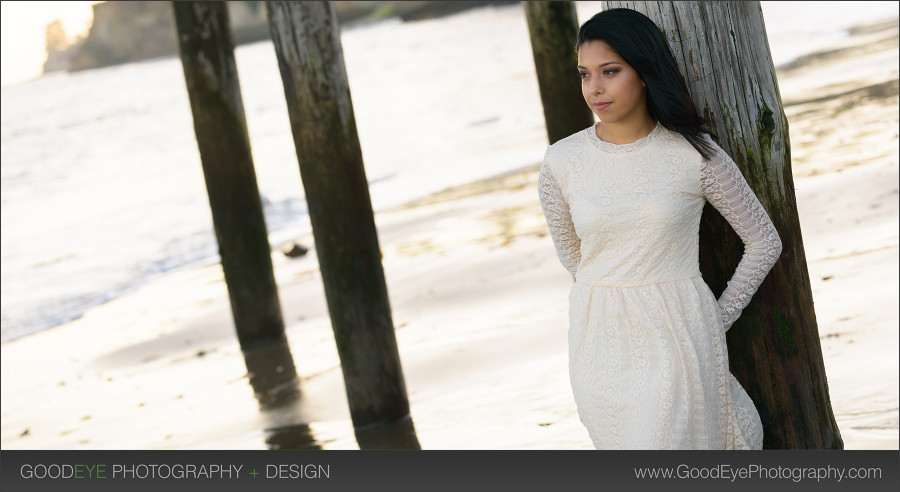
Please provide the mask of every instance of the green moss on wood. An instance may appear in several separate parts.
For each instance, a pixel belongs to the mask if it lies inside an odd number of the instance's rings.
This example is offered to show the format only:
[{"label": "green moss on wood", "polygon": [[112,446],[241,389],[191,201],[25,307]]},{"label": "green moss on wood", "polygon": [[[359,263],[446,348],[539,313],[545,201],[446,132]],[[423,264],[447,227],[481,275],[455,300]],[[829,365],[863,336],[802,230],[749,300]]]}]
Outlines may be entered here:
[{"label": "green moss on wood", "polygon": [[758,110],[757,123],[757,132],[761,147],[764,150],[770,150],[773,136],[775,131],[775,124],[774,115],[772,111],[763,100]]},{"label": "green moss on wood", "polygon": [[695,62],[693,56],[693,51],[694,50],[690,49],[688,54],[689,62],[691,66],[694,76],[696,80],[699,80],[700,78],[698,71],[697,71]]},{"label": "green moss on wood", "polygon": [[780,308],[776,308],[774,312],[775,334],[780,346],[788,349],[792,353],[796,351],[796,347],[794,347],[793,332],[793,328],[786,313]]},{"label": "green moss on wood", "polygon": [[759,161],[754,150],[752,146],[746,144],[746,141],[742,138],[743,147],[745,152],[745,167],[747,170],[747,174],[754,175],[750,171],[756,168]]}]

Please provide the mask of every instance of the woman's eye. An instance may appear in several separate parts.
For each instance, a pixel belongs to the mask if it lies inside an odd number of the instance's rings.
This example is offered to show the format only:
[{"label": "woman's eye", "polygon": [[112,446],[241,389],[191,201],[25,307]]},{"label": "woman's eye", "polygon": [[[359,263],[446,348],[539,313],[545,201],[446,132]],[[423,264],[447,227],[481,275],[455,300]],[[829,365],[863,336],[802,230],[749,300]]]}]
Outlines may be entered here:
[{"label": "woman's eye", "polygon": [[584,72],[578,72],[579,76],[579,78],[583,78],[582,79],[588,76],[588,73]]},{"label": "woman's eye", "polygon": [[613,75],[619,71],[618,69],[606,69],[608,70],[604,70],[603,74],[607,76],[609,76]]}]

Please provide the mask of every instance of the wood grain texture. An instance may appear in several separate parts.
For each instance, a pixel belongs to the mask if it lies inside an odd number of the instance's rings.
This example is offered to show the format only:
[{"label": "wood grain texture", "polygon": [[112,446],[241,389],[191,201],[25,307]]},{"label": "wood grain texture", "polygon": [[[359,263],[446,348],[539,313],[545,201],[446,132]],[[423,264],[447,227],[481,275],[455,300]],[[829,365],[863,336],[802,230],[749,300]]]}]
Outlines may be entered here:
[{"label": "wood grain texture", "polygon": [[[732,371],[756,403],[764,425],[764,447],[768,449],[843,449],[843,443],[831,407],[793,185],[787,122],[782,105],[759,2],[693,2],[603,1],[602,10],[623,7],[643,12],[658,25],[670,44],[697,108],[707,120],[720,145],[733,158],[774,222],[783,244],[782,255],[727,336]],[[700,235],[701,272],[716,295],[721,293],[736,267],[744,248],[736,233],[709,204],[703,212]]]},{"label": "wood grain texture", "polygon": [[243,350],[257,343],[284,339],[284,326],[272,264],[266,226],[256,179],[234,56],[234,47],[225,4],[220,2],[173,2],[179,48],[209,200],[224,275],[239,341]]},{"label": "wood grain texture", "polygon": [[374,219],[356,126],[335,13],[330,2],[312,1],[308,2],[267,2],[268,19],[284,87],[288,110],[331,320],[340,359],[353,423],[356,428],[393,423],[408,417],[409,407],[394,329]]}]

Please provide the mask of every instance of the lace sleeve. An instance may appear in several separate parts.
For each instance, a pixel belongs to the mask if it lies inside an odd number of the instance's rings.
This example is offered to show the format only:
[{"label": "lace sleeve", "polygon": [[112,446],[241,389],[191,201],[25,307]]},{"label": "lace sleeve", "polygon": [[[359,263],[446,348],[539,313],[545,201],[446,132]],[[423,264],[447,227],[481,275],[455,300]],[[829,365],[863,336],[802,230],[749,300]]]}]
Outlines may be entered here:
[{"label": "lace sleeve", "polygon": [[563,266],[574,276],[577,271],[580,260],[580,250],[581,240],[576,234],[572,221],[568,205],[564,198],[561,190],[549,166],[545,161],[540,170],[538,181],[538,189],[540,201],[556,251]]},{"label": "lace sleeve", "polygon": [[780,255],[782,246],[779,236],[768,215],[735,163],[722,149],[715,145],[718,153],[701,167],[701,185],[706,199],[716,208],[735,230],[745,245],[744,253],[733,275],[718,301],[726,332],[738,318]]}]

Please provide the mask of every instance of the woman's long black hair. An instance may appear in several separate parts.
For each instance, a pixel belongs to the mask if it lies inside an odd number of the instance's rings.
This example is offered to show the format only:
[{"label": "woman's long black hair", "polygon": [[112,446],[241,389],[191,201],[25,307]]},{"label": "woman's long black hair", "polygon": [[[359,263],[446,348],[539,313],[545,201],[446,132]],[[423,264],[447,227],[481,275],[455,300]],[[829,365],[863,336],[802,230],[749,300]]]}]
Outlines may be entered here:
[{"label": "woman's long black hair", "polygon": [[586,42],[600,40],[605,42],[632,67],[638,72],[646,85],[649,111],[652,117],[669,130],[680,133],[705,159],[710,159],[714,153],[714,149],[708,141],[701,136],[701,132],[710,133],[707,127],[707,121],[700,116],[689,94],[685,80],[679,70],[666,39],[656,24],[644,14],[630,9],[616,8],[600,12],[587,21],[580,27],[575,48],[576,52]]}]

